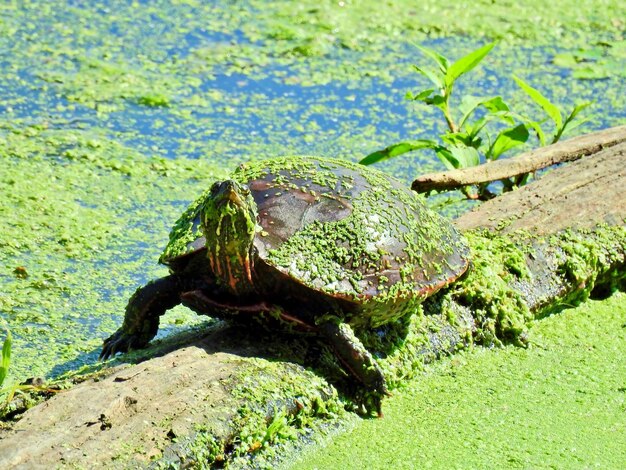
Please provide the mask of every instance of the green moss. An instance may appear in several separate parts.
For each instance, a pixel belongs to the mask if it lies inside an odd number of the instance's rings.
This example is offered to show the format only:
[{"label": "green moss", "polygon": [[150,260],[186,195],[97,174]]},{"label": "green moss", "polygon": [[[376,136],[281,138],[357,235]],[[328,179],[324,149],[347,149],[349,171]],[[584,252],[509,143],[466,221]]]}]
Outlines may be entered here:
[{"label": "green moss", "polygon": [[[205,162],[169,161],[164,165],[160,158],[150,158],[90,131],[35,130],[29,133],[21,131],[1,136],[0,195],[4,203],[0,206],[3,228],[0,234],[0,277],[3,287],[0,297],[0,317],[8,321],[15,336],[13,360],[8,381],[20,381],[27,377],[61,372],[95,360],[95,353],[106,333],[97,333],[96,327],[112,331],[119,321],[111,313],[122,314],[125,302],[141,280],[139,276],[156,277],[164,274],[155,261],[166,239],[169,226],[182,207],[175,200],[188,201],[185,185],[193,185],[203,178],[213,179],[220,172]],[[195,316],[178,310],[171,318],[193,323]]]},{"label": "green moss", "polygon": [[[539,2],[478,2],[474,8],[428,0],[417,11],[413,2],[219,2],[169,1],[111,3],[99,1],[71,5],[35,0],[0,4],[0,47],[11,60],[1,63],[0,86],[3,92],[0,126],[0,283],[0,316],[15,334],[9,384],[30,376],[52,375],[96,360],[102,340],[118,327],[127,299],[137,286],[166,272],[156,264],[173,221],[202,190],[242,161],[303,152],[354,160],[409,134],[418,138],[435,134],[430,114],[400,99],[416,79],[410,65],[421,60],[410,44],[437,41],[456,58],[471,50],[487,36],[503,38],[488,67],[476,72],[478,87],[467,86],[466,92],[521,97],[507,85],[511,69],[566,107],[578,100],[597,100],[596,113],[581,131],[622,123],[625,96],[622,78],[612,75],[604,81],[580,81],[550,61],[553,56],[599,40],[613,42],[623,35],[624,2],[558,2],[538,8]],[[444,328],[414,314],[408,341],[395,337],[406,362],[400,368],[380,357],[392,375],[411,376],[419,363],[407,352],[426,344],[428,328]],[[415,174],[439,169],[437,160],[428,155],[392,161],[386,169],[408,183]],[[563,275],[583,279],[594,270],[584,244],[574,243],[562,260]],[[188,326],[197,316],[179,307],[161,321],[167,333],[174,323]],[[500,269],[514,277],[521,267],[504,261]],[[448,320],[463,322],[459,311],[445,310]],[[465,325],[456,324],[469,342]]]},{"label": "green moss", "polygon": [[[576,287],[575,295],[569,298],[570,302],[578,303],[587,299],[594,288],[598,278],[603,276],[610,264],[615,263],[626,253],[626,227],[622,226],[611,227],[607,226],[603,226],[593,229],[574,232],[568,231],[555,236],[549,243],[563,251],[559,258],[559,269],[561,274],[572,282]],[[626,273],[614,272],[611,282],[605,279],[604,282],[618,287],[625,277]]]},{"label": "green moss", "polygon": [[139,97],[138,102],[139,104],[151,107],[166,107],[170,106],[170,100],[166,96],[160,95],[156,95],[152,94],[150,95],[146,95]]},{"label": "green moss", "polygon": [[[424,363],[432,361],[439,354],[461,350],[473,344],[488,346],[513,344],[528,345],[528,326],[538,317],[576,305],[585,300],[600,286],[602,296],[624,286],[625,275],[619,267],[624,265],[626,249],[626,229],[622,226],[599,226],[591,230],[567,231],[548,238],[534,237],[524,232],[501,235],[482,230],[472,231],[466,234],[472,253],[472,265],[467,275],[429,299],[405,319],[374,330],[359,332],[363,343],[375,354],[390,388],[395,388],[421,371]],[[530,271],[536,256],[542,263],[551,266],[548,277],[538,271]],[[433,345],[433,333],[445,331]]]},{"label": "green moss", "polygon": [[[460,304],[471,308],[477,323],[477,330],[474,336],[475,340],[483,344],[500,344],[501,340],[521,342],[528,323],[533,317],[523,297],[524,293],[516,289],[514,282],[529,277],[524,250],[525,243],[521,242],[526,235],[515,237],[495,235],[487,231],[474,231],[466,234],[471,248],[472,265],[466,278],[455,284],[449,292],[445,294],[451,296]],[[446,312],[449,318],[454,318],[454,313]]]},{"label": "green moss", "polygon": [[418,375],[423,369],[425,363],[433,359],[433,356],[427,353],[430,345],[430,334],[436,329],[436,325],[431,318],[424,317],[421,304],[412,313],[395,322],[386,325],[375,330],[361,331],[359,335],[363,342],[369,350],[374,352],[377,357],[377,362],[384,375],[388,388],[392,390],[400,386],[408,380]]},{"label": "green moss", "polygon": [[[566,231],[548,238],[534,237],[524,231],[502,235],[481,230],[466,233],[472,252],[472,266],[467,276],[452,286],[438,301],[448,319],[454,324],[457,316],[453,310],[458,304],[470,308],[477,327],[470,339],[484,345],[498,344],[502,342],[525,343],[527,326],[537,313],[536,309],[540,307],[543,314],[560,309],[565,305],[575,305],[587,299],[599,279],[606,286],[604,290],[611,291],[611,285],[619,286],[624,276],[614,267],[620,264],[626,251],[626,229],[621,226],[600,226],[592,230]],[[556,273],[551,278],[533,279],[528,264],[539,252],[544,263],[553,263]],[[542,295],[554,296],[549,304],[540,299]],[[604,278],[607,272],[613,272],[614,279],[610,280]],[[533,297],[528,296],[528,291],[533,291]]]},{"label": "green moss", "polygon": [[242,374],[232,377],[226,385],[239,403],[234,420],[229,426],[236,433],[225,438],[216,436],[215,431],[200,426],[192,437],[184,439],[177,444],[185,446],[183,452],[186,463],[192,462],[199,468],[209,468],[225,461],[234,468],[253,466],[257,468],[272,468],[277,455],[277,449],[284,441],[295,440],[336,420],[345,413],[336,391],[316,375],[297,366],[282,365],[278,366],[267,360],[254,358],[242,360],[250,366],[242,368]]},{"label": "green moss", "polygon": [[[197,468],[209,468],[213,465],[218,465],[226,460],[225,444],[221,442],[206,428],[200,425],[197,429],[197,433],[193,440],[188,445],[189,457],[194,460]],[[170,466],[163,464],[163,468],[169,468]],[[175,469],[178,465],[171,465]]]}]

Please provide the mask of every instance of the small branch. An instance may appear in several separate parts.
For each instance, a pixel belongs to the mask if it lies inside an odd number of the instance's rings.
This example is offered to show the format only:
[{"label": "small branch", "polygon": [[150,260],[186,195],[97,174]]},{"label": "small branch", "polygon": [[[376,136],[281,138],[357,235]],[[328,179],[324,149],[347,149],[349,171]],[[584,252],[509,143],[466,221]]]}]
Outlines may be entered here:
[{"label": "small branch", "polygon": [[524,153],[512,158],[493,161],[477,166],[469,168],[428,174],[418,177],[412,184],[412,189],[420,193],[435,190],[441,191],[458,189],[465,186],[491,182],[527,174],[555,164],[576,160],[582,157],[594,154],[601,150],[626,141],[626,124],[581,136]]}]

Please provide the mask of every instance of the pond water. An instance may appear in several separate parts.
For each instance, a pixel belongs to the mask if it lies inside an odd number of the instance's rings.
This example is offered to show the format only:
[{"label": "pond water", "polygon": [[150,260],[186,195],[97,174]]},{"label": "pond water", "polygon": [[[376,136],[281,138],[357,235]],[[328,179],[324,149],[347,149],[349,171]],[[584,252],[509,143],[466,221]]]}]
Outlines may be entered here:
[{"label": "pond water", "polygon": [[[624,11],[620,2],[609,2],[600,10],[587,2],[563,12],[548,4],[545,16],[529,19],[534,6],[480,4],[478,16],[452,5],[448,11],[435,1],[423,2],[418,13],[411,2],[359,2],[193,2],[32,1],[4,2],[0,9],[0,323],[13,331],[14,344],[9,383],[40,375],[53,376],[95,361],[102,341],[120,325],[126,301],[138,285],[167,272],[155,263],[167,240],[169,229],[182,210],[209,184],[245,160],[290,154],[312,154],[355,160],[401,139],[433,138],[444,129],[437,113],[404,100],[404,93],[429,85],[410,68],[412,63],[425,63],[413,44],[424,44],[456,59],[495,37],[502,40],[483,65],[458,84],[457,93],[485,96],[500,94],[523,110],[540,115],[515,87],[510,74],[522,76],[567,111],[580,101],[596,101],[588,122],[576,130],[576,134],[622,123],[626,120],[626,87],[619,73],[601,80],[577,80],[572,69],[553,64],[554,55],[590,46],[591,39],[617,43],[622,40]],[[416,174],[444,168],[432,154],[421,153],[380,164],[382,169],[409,183]],[[201,320],[182,307],[166,315],[160,335],[170,334]],[[447,210],[450,216],[468,208],[464,203]]]}]

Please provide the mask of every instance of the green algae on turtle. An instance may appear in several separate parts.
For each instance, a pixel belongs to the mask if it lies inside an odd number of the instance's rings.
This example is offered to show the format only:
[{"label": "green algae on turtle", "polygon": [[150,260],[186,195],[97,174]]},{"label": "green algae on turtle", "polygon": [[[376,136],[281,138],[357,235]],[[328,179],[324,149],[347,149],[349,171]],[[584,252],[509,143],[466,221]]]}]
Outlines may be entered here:
[{"label": "green algae on turtle", "polygon": [[[467,264],[465,243],[442,217],[427,210],[420,198],[384,173],[352,163],[320,158],[284,157],[241,165],[231,176],[233,180],[250,186],[259,207],[259,235],[255,241],[255,246],[266,263],[308,287],[334,297],[370,304],[354,323],[366,325],[360,319],[370,319],[366,326],[377,326],[409,313],[427,296],[450,281],[452,273],[463,272]],[[204,244],[199,217],[202,204],[209,194],[206,190],[185,212],[175,225],[161,260],[165,264],[203,248]],[[276,227],[276,221],[297,204],[306,205],[301,219],[292,221],[290,226]],[[389,241],[398,239],[398,251],[389,250]]]},{"label": "green algae on turtle", "polygon": [[275,318],[295,329],[316,333],[328,342],[351,375],[365,385],[369,401],[380,413],[380,400],[386,392],[385,379],[374,358],[351,329],[372,329],[416,312],[421,301],[460,276],[467,269],[469,253],[466,243],[449,222],[427,208],[420,197],[384,173],[352,163],[313,157],[284,157],[242,165],[225,181],[217,182],[187,209],[176,223],[160,261],[170,267],[171,275],[152,282],[137,291],[129,301],[123,326],[104,343],[102,357],[146,345],[156,333],[160,314],[180,303],[201,314],[227,318],[271,320]]}]

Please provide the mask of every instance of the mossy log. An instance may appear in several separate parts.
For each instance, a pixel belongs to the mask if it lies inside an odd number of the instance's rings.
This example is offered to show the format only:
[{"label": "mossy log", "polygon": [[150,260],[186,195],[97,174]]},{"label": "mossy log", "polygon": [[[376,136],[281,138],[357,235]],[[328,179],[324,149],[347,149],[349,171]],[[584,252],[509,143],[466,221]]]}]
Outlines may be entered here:
[{"label": "mossy log", "polygon": [[[138,363],[110,368],[28,410],[0,434],[0,468],[98,467],[123,468],[171,463],[183,466],[246,457],[273,439],[268,425],[292,416],[295,423],[317,422],[342,413],[345,402],[340,395],[351,396],[338,369],[332,365],[332,357],[314,339],[269,334],[218,324],[200,333],[195,331],[176,341],[164,341],[133,359]],[[554,170],[524,188],[489,201],[455,222],[467,235],[473,248],[473,268],[469,275],[423,304],[424,315],[415,315],[405,324],[386,328],[386,335],[365,335],[364,340],[378,354],[391,386],[415,373],[423,363],[472,343],[490,344],[508,341],[524,343],[526,326],[532,320],[593,296],[603,296],[626,284],[626,144],[619,144]]]}]

